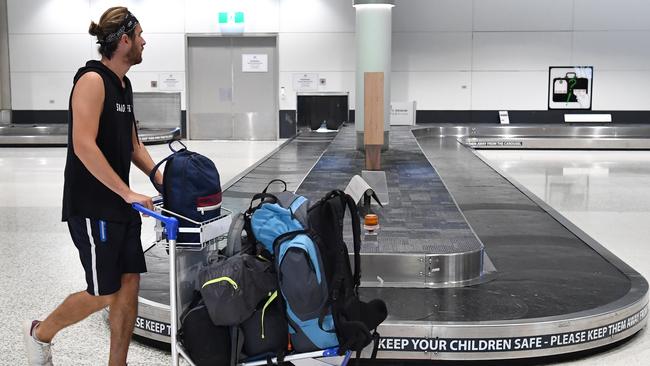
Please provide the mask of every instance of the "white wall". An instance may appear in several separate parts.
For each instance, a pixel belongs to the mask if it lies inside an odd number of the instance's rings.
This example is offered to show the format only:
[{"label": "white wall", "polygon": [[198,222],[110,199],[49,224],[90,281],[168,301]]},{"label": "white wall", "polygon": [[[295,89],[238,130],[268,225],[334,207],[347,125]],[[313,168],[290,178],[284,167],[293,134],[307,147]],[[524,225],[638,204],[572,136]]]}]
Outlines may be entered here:
[{"label": "white wall", "polygon": [[[453,110],[545,110],[547,106],[548,66],[594,65],[593,110],[650,110],[650,2],[649,0],[396,0],[393,16],[392,101],[418,100],[418,109]],[[279,83],[286,91],[279,101],[280,109],[295,109],[294,73],[316,73],[327,82],[319,91],[350,91],[350,105],[354,106],[355,18],[351,0],[128,0],[124,2],[142,22],[146,42],[143,63],[133,67],[129,73],[135,91],[157,91],[150,83],[172,72],[181,79],[184,89],[185,67],[185,33],[220,33],[217,16],[220,11],[244,11],[246,33],[279,33]],[[17,110],[66,110],[73,74],[87,59],[98,58],[94,41],[86,32],[91,19],[98,21],[100,14],[114,2],[101,0],[8,0],[12,109]]]},{"label": "white wall", "polygon": [[650,110],[650,92],[646,86],[650,76],[650,0],[397,0],[393,20],[393,79],[392,100],[418,100],[418,109],[453,110],[547,110],[548,66],[592,65],[594,69],[593,110]]},{"label": "white wall", "polygon": [[280,109],[296,109],[296,92],[293,85],[293,75],[300,73],[317,73],[318,77],[326,79],[326,85],[318,87],[320,91],[343,91],[350,92],[349,106],[354,109],[355,67],[355,15],[351,0],[280,0],[280,26],[279,43],[280,65],[280,86],[285,88],[286,93],[284,97],[280,96]]},{"label": "white wall", "polygon": [[[68,108],[68,100],[74,74],[88,59],[99,59],[96,42],[87,32],[91,20],[98,22],[103,11],[115,3],[111,1],[97,0],[8,0],[12,109],[17,110],[64,110]],[[176,73],[184,83],[185,65],[184,48],[185,20],[185,5],[183,1],[171,0],[144,0],[126,2],[126,6],[137,16],[143,27],[143,36],[147,42],[145,47],[143,63],[132,67],[128,75],[134,86],[135,91],[157,91],[150,86],[152,80],[158,81],[161,74]]]}]

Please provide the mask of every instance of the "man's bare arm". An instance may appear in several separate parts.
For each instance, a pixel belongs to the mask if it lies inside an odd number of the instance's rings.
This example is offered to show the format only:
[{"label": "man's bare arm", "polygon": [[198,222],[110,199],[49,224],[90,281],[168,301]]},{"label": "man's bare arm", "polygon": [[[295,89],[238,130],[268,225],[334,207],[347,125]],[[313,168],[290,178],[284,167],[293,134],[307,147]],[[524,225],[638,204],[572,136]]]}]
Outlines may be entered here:
[{"label": "man's bare arm", "polygon": [[121,197],[128,203],[138,202],[149,208],[152,208],[151,198],[132,191],[112,168],[96,143],[99,126],[99,121],[102,110],[105,95],[103,81],[100,75],[94,72],[88,72],[78,80],[74,89],[72,99],[73,122],[72,140],[75,154],[93,176],[110,189]]}]

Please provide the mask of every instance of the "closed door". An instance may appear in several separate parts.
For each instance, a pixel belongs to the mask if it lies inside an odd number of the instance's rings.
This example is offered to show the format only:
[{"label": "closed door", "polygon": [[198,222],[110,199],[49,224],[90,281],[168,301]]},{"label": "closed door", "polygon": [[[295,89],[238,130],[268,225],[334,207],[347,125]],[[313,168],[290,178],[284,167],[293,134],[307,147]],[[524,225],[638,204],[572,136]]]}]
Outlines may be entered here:
[{"label": "closed door", "polygon": [[190,37],[188,41],[188,117],[189,135],[191,139],[233,139],[256,140],[276,140],[278,135],[276,37]]}]

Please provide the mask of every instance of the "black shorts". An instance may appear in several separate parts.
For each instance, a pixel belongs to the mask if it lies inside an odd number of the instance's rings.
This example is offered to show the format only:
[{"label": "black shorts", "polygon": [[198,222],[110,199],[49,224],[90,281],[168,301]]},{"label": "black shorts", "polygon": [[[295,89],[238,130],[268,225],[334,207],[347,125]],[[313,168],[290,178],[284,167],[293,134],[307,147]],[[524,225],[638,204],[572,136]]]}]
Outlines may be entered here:
[{"label": "black shorts", "polygon": [[67,220],[72,239],[79,252],[80,259],[84,268],[88,286],[86,291],[92,295],[107,295],[117,292],[121,286],[121,276],[126,273],[146,273],[146,264],[140,238],[141,222],[111,222],[100,220],[76,217],[72,217]]}]

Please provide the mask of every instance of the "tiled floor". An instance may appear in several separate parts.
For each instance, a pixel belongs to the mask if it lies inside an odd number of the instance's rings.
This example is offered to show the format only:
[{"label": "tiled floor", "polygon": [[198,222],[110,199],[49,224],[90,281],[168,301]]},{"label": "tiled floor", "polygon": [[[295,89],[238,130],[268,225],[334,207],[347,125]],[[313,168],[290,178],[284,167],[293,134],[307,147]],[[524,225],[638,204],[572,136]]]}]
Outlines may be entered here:
[{"label": "tiled floor", "polygon": [[[509,177],[519,182],[534,194],[546,202],[610,251],[623,260],[646,278],[650,278],[650,210],[650,152],[646,151],[483,151],[479,153]],[[602,354],[570,363],[572,365],[650,365],[650,336],[646,328],[624,346]]]},{"label": "tiled floor", "polygon": [[[66,148],[0,148],[0,253],[0,295],[0,365],[26,365],[20,331],[22,320],[46,316],[69,293],[84,290],[85,283],[77,252],[70,240],[66,225],[60,221],[60,211]],[[107,363],[109,331],[100,313],[95,315],[61,332],[54,340],[53,358],[56,365],[101,365]],[[187,144],[189,149],[199,152],[213,159],[220,171],[223,185],[283,143],[283,141],[263,142],[206,142],[192,141]],[[167,353],[133,342],[129,354],[129,365],[169,365],[170,359]],[[133,167],[131,185],[138,192],[154,196],[155,192],[145,176]],[[153,222],[146,218],[143,229],[143,242],[145,246],[153,240]],[[149,146],[152,157],[157,161],[170,153],[166,145]]]},{"label": "tiled floor", "polygon": [[[0,265],[1,271],[0,296],[0,365],[25,365],[19,327],[22,319],[46,315],[69,293],[85,288],[82,271],[64,224],[60,222],[60,206],[65,148],[0,148]],[[495,165],[538,195],[646,277],[650,278],[650,252],[645,248],[650,242],[650,190],[650,152],[580,152],[558,151],[506,152],[493,151],[484,153]],[[57,365],[104,365],[108,352],[108,330],[100,315],[94,315],[59,334],[55,340],[54,359]],[[277,147],[281,142],[192,142],[187,146],[212,158],[220,169],[223,184]],[[624,346],[596,356],[563,364],[578,365],[646,365],[650,359],[650,337],[645,330]],[[169,365],[169,354],[133,342],[129,355],[129,365]],[[155,194],[143,174],[133,171],[132,185],[136,191]],[[155,161],[168,154],[166,145],[149,146]],[[144,227],[143,232],[145,246],[152,237],[152,231]]]}]

